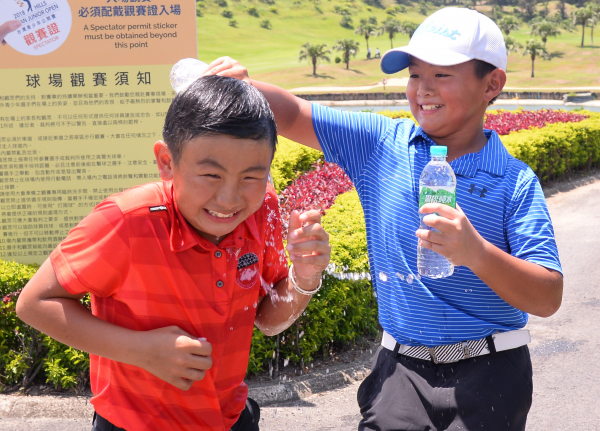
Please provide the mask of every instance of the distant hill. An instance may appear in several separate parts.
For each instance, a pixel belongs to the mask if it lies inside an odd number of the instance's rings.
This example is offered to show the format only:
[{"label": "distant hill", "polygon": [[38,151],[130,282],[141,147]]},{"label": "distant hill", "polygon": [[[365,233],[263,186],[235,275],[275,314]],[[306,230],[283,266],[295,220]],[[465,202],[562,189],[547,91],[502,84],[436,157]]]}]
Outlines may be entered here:
[{"label": "distant hill", "polygon": [[[203,16],[198,17],[198,33],[199,59],[208,62],[225,55],[235,58],[247,67],[252,77],[276,84],[288,89],[309,86],[353,86],[375,84],[386,76],[380,71],[378,60],[366,60],[367,50],[364,37],[353,34],[361,20],[375,19],[380,24],[390,16],[402,21],[422,22],[426,17],[441,7],[430,3],[410,3],[402,5],[392,0],[206,0],[197,2]],[[509,85],[526,88],[543,87],[553,88],[573,86],[600,86],[598,51],[591,48],[578,48],[581,32],[564,32],[559,38],[549,38],[548,49],[558,54],[552,61],[536,60],[536,79],[529,78],[531,61],[520,53],[509,56]],[[306,42],[327,44],[329,49],[341,38],[349,38],[360,42],[359,52],[350,63],[350,70],[346,70],[343,62],[335,63],[335,57],[342,57],[340,52],[331,51],[331,63],[320,63],[316,77],[312,77],[312,67],[307,61],[298,62],[298,52]],[[370,36],[369,44],[374,54],[377,47],[384,53],[391,46],[388,34],[376,37]],[[510,34],[522,43],[531,37],[528,25],[522,25],[520,29]],[[406,45],[409,40],[407,35],[399,34],[393,38],[393,47]],[[478,3],[477,9],[491,16],[493,7]],[[556,10],[557,2],[547,3],[551,14]],[[514,5],[503,9],[503,14],[513,14]],[[392,77],[407,77],[406,71]],[[345,14],[346,26],[339,25]],[[539,3],[538,9],[545,6]]]}]

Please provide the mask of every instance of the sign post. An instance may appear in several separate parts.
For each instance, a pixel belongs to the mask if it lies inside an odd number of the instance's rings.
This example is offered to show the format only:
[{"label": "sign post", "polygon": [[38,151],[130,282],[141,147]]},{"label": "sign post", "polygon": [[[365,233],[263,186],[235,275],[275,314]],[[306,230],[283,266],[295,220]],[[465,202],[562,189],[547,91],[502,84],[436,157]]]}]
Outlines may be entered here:
[{"label": "sign post", "polygon": [[0,49],[0,258],[25,263],[41,263],[74,226],[107,196],[139,184],[159,180],[152,149],[154,142],[160,138],[165,114],[174,95],[169,80],[171,66],[182,58],[197,58],[196,17],[194,0],[9,0],[0,0],[0,17],[22,20],[22,26],[6,38],[8,45]]}]

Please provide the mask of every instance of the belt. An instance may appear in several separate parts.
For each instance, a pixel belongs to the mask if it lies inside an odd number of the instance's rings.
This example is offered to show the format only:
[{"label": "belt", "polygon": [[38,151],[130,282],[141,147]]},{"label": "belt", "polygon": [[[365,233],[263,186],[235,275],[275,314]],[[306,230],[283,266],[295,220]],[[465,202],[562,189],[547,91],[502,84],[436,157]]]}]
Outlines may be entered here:
[{"label": "belt", "polygon": [[384,331],[381,345],[387,349],[392,351],[396,354],[400,354],[411,357],[424,360],[430,360],[436,363],[450,363],[495,352],[513,349],[528,344],[531,340],[530,334],[528,330],[515,330],[511,331],[493,334],[487,337],[477,340],[464,341],[459,343],[432,347],[422,346],[410,346],[399,343],[389,334]]}]

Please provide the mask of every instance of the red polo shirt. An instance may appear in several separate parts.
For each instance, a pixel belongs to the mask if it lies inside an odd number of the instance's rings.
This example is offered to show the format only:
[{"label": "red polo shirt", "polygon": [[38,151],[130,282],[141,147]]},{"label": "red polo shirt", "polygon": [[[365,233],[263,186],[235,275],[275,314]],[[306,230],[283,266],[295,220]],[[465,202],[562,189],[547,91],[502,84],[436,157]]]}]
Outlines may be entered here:
[{"label": "red polo shirt", "polygon": [[287,276],[287,262],[283,248],[277,196],[272,188],[268,189],[262,207],[242,223],[217,246],[199,236],[180,214],[174,201],[171,181],[143,185],[109,197],[94,209],[51,254],[50,259],[60,284],[72,294],[91,292],[93,314],[108,322],[137,331],[144,331],[175,325],[196,337],[205,337],[212,345],[213,365],[202,381],[194,383],[190,390],[182,391],[140,368],[91,355],[91,384],[94,395],[91,401],[98,413],[117,426],[129,430],[229,430],[243,410],[247,396],[247,387],[243,381],[246,371],[258,298],[261,291],[261,277],[267,284],[274,284]]}]

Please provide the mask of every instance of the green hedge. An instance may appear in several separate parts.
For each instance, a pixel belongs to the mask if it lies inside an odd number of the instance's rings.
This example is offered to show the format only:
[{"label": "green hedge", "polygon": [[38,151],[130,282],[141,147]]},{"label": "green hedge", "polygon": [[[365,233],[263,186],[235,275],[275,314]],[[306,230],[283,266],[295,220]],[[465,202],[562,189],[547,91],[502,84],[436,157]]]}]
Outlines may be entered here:
[{"label": "green hedge", "polygon": [[564,175],[574,171],[596,167],[600,161],[600,113],[584,111],[578,112],[589,116],[589,118],[577,123],[555,123],[539,129],[535,128],[511,133],[501,138],[506,148],[514,157],[527,163],[534,171],[541,181],[555,180]]},{"label": "green hedge", "polygon": [[[47,383],[52,383],[55,388],[69,388],[86,385],[89,379],[89,359],[88,355],[64,345],[56,341],[25,324],[18,318],[15,311],[16,301],[20,291],[34,274],[38,267],[37,265],[18,264],[14,262],[0,261],[0,293],[3,299],[0,309],[0,389],[15,388],[27,388],[36,378],[41,376]],[[84,300],[85,305],[89,305],[88,301]]]},{"label": "green hedge", "polygon": [[277,148],[271,168],[271,176],[278,194],[296,179],[299,174],[309,170],[312,164],[323,158],[323,153],[305,146],[299,144],[280,136]]}]

